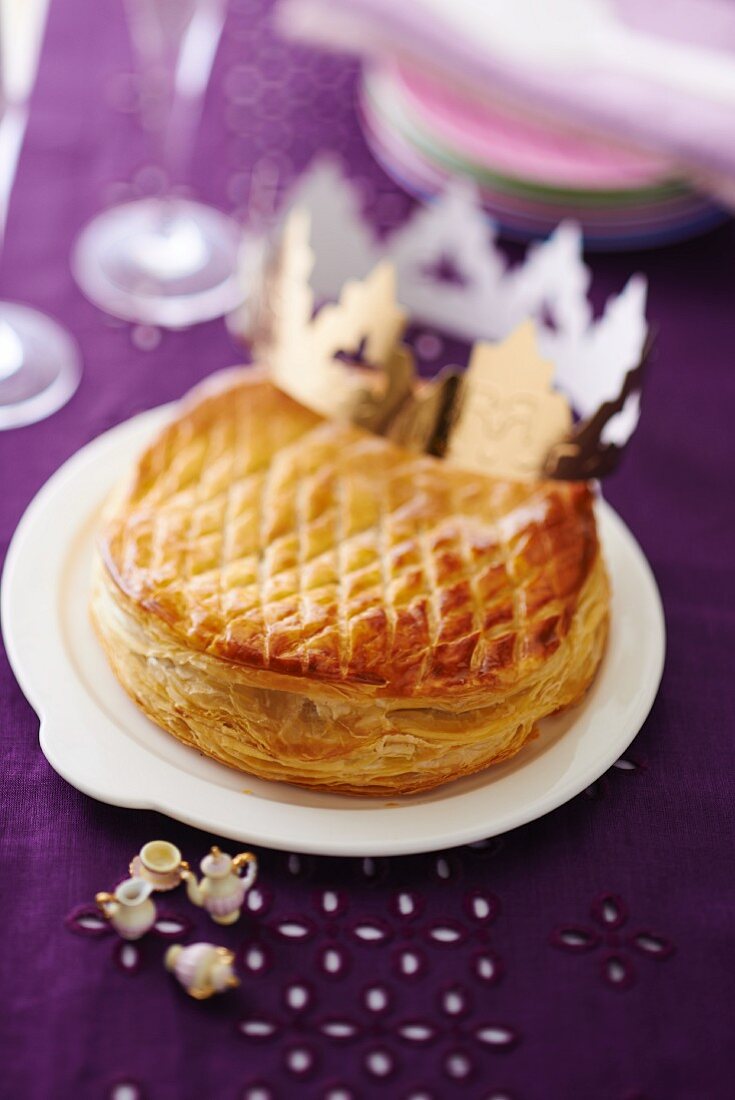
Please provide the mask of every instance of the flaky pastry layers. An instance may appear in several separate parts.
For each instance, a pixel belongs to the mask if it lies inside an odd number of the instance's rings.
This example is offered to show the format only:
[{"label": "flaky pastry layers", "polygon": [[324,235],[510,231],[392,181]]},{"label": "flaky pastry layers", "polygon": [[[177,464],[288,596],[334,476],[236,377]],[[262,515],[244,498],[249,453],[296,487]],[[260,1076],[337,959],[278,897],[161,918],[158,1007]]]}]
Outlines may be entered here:
[{"label": "flaky pastry layers", "polygon": [[557,482],[511,483],[456,469],[432,457],[416,456],[355,427],[323,419],[288,398],[257,371],[238,371],[188,397],[177,417],[146,450],[109,504],[100,538],[91,607],[93,622],[118,680],[154,722],[211,757],[261,777],[348,793],[384,795],[424,790],[509,757],[521,748],[541,718],[581,699],[597,670],[607,633],[609,590],[597,538],[591,493],[585,485]]}]

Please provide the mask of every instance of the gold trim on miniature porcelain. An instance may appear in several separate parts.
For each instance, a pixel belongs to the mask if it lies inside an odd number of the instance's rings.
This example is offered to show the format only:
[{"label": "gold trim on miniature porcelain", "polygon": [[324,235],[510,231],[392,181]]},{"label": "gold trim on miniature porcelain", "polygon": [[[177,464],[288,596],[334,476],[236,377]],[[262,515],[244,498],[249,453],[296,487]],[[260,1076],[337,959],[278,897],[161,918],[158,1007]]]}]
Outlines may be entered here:
[{"label": "gold trim on miniature porcelain", "polygon": [[232,863],[233,868],[237,871],[248,864],[257,863],[257,858],[254,853],[248,851],[239,853],[233,858]]},{"label": "gold trim on miniature porcelain", "polygon": [[189,864],[182,857],[180,850],[173,843],[163,840],[153,840],[146,843],[130,862],[129,869],[132,876],[139,877],[152,884],[156,891],[165,892],[176,888],[182,882],[185,872],[189,870]]},{"label": "gold trim on miniature porcelain", "polygon": [[119,884],[113,893],[103,891],[95,894],[95,901],[102,914],[122,938],[128,940],[137,940],[147,933],[154,924],[157,916],[156,907],[150,896],[153,891],[151,883],[141,878],[133,876]]},{"label": "gold trim on miniature porcelain", "polygon": [[[252,852],[241,852],[233,858],[215,845],[201,862],[200,867],[203,877],[199,881],[191,871],[184,872],[188,898],[193,904],[206,910],[214,922],[225,926],[235,923],[240,917],[245,896],[256,880],[258,872],[258,859]],[[238,871],[245,866],[247,871],[241,876]]]},{"label": "gold trim on miniature porcelain", "polygon": [[164,966],[171,972],[188,995],[197,1000],[204,1000],[214,995],[239,986],[240,982],[233,970],[234,953],[226,948],[203,942],[185,946],[177,944],[169,948],[165,955]]}]

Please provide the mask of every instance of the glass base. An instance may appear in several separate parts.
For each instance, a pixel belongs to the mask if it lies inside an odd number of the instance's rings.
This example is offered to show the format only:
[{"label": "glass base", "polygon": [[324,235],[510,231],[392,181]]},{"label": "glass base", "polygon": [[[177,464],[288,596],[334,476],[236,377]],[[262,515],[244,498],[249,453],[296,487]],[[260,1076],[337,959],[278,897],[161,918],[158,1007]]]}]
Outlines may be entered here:
[{"label": "glass base", "polygon": [[243,235],[238,224],[218,211],[203,204],[173,197],[144,199],[116,207],[98,216],[83,230],[73,249],[72,270],[81,289],[95,305],[126,320],[172,328],[180,328],[224,315],[242,303],[245,295],[237,261]]},{"label": "glass base", "polygon": [[81,374],[81,360],[77,346],[69,334],[48,316],[28,307],[14,303],[0,302],[0,430],[32,424],[52,414],[65,404],[77,388]]}]

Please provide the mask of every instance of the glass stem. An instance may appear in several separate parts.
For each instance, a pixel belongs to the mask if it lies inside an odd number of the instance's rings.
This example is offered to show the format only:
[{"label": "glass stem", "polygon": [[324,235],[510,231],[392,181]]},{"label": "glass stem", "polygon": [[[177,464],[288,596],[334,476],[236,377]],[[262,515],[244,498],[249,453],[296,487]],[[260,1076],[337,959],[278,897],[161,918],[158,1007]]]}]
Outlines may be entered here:
[{"label": "glass stem", "polygon": [[[3,252],[9,204],[27,123],[27,109],[22,106],[7,104],[0,106],[0,258]],[[0,382],[7,380],[20,370],[24,361],[23,345],[11,324],[4,320],[0,320]]]},{"label": "glass stem", "polygon": [[20,370],[24,361],[23,345],[14,328],[7,321],[0,319],[0,382],[5,381]]},{"label": "glass stem", "polygon": [[149,123],[157,138],[159,164],[165,173],[169,189],[187,178],[195,135],[200,121],[204,97],[224,24],[227,0],[127,0],[127,9],[133,42],[145,83],[158,83],[159,91],[153,104],[155,115]]},{"label": "glass stem", "polygon": [[205,95],[224,25],[226,0],[199,0],[183,39],[175,72],[168,139],[165,143],[165,164],[171,184],[181,183],[188,177],[195,137],[200,125]]}]

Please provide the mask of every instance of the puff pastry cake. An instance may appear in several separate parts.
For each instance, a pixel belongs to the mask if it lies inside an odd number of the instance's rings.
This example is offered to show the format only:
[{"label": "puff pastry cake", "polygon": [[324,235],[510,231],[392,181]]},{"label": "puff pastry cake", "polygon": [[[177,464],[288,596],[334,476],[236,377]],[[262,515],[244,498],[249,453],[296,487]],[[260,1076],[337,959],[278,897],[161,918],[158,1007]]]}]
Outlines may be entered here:
[{"label": "puff pastry cake", "polygon": [[322,418],[291,399],[255,370],[233,372],[225,385],[193,392],[110,500],[99,541],[91,609],[96,630],[120,684],[159,726],[211,757],[257,776],[342,792],[383,795],[422,791],[513,756],[534,732],[539,719],[579,700],[595,675],[606,639],[609,596],[589,487],[580,483],[500,481],[406,451],[356,427]]}]

